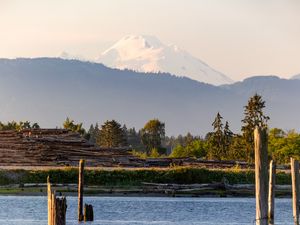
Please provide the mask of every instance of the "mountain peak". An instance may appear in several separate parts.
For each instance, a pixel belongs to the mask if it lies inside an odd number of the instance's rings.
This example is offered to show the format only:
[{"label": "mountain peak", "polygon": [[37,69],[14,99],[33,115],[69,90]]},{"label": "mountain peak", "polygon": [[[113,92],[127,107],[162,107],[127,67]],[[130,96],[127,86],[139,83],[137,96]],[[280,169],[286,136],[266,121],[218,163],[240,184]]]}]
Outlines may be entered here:
[{"label": "mountain peak", "polygon": [[157,38],[149,35],[127,35],[119,40],[111,47],[102,53],[97,61],[102,63],[107,66],[120,69],[129,69],[141,72],[163,72],[170,73],[177,76],[184,77],[199,81],[216,85],[232,83],[232,80],[223,74],[213,69],[203,62],[190,54],[176,45],[166,45]]},{"label": "mountain peak", "polygon": [[140,44],[144,47],[148,48],[151,47],[156,48],[163,47],[164,45],[159,39],[154,36],[148,35],[127,35],[117,42],[116,45],[121,45],[134,44]]},{"label": "mountain peak", "polygon": [[[146,57],[155,54],[153,51],[157,51],[165,46],[157,38],[153,36],[143,35],[127,35],[118,41],[111,47],[102,53],[99,59],[99,61],[111,67],[122,69],[133,69],[138,71],[147,72],[154,72],[152,71],[144,71],[134,67],[134,65],[128,66],[129,67],[121,65],[123,61],[133,60],[138,59],[142,60],[144,55]],[[158,71],[153,71],[156,72]]]}]

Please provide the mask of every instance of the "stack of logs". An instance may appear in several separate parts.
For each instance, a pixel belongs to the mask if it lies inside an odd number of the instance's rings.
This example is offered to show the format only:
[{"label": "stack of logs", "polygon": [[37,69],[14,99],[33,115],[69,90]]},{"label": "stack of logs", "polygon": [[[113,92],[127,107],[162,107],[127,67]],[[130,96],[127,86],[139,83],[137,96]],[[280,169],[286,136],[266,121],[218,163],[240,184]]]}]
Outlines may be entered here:
[{"label": "stack of logs", "polygon": [[5,131],[0,131],[0,166],[63,166],[67,165],[72,166],[77,166],[80,159],[85,159],[88,166],[119,167],[167,167],[175,165],[178,166],[194,166],[210,168],[229,168],[235,166],[242,168],[254,167],[245,162],[229,161],[223,161],[205,160],[189,158],[149,158],[144,160],[134,156],[125,149],[106,149],[97,147],[80,136],[80,134],[64,129],[25,129],[18,132],[13,130]]},{"label": "stack of logs", "polygon": [[134,156],[124,149],[107,149],[99,148],[90,143],[80,136],[80,134],[63,129],[25,129],[19,132],[11,130],[9,131],[0,131],[0,166],[57,166],[64,165],[77,166],[80,159],[85,159],[88,166],[103,166],[107,167],[120,166],[136,167],[145,165],[143,161]]}]

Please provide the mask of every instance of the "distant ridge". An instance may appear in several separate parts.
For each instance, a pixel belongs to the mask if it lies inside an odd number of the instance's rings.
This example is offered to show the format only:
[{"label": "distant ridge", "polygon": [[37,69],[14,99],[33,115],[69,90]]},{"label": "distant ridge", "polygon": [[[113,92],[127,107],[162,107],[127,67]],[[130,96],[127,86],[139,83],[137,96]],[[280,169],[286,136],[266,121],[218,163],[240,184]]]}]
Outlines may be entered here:
[{"label": "distant ridge", "polygon": [[300,79],[300,74],[296,74],[298,75],[294,75],[291,79]]},{"label": "distant ridge", "polygon": [[23,59],[0,59],[0,121],[4,122],[14,120],[28,120],[40,123],[42,127],[60,127],[67,116],[79,122],[83,122],[87,129],[91,123],[99,122],[100,124],[109,119],[115,119],[121,123],[125,123],[129,127],[140,129],[149,119],[158,118],[165,122],[167,134],[172,135],[184,134],[188,132],[203,135],[212,130],[211,124],[217,112],[220,112],[224,119],[229,121],[231,127],[234,132],[240,131],[241,123],[243,116],[243,106],[247,104],[248,98],[257,92],[266,100],[266,113],[271,117],[270,126],[286,129],[300,129],[300,80],[289,80],[271,76],[260,76],[249,78],[243,81],[228,85],[215,86],[164,73],[152,73],[146,74],[125,70],[111,69],[101,64],[74,60],[66,60],[58,58],[41,58]]}]

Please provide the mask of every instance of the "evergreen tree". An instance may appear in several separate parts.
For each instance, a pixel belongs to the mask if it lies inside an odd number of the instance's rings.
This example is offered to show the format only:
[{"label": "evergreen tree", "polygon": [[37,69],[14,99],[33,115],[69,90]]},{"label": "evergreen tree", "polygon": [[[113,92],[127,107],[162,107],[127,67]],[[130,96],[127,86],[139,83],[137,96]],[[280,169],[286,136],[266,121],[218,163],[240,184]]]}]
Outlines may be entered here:
[{"label": "evergreen tree", "polygon": [[126,135],[128,131],[128,130],[126,125],[124,124],[122,128],[123,131]]},{"label": "evergreen tree", "polygon": [[136,132],[135,128],[130,128],[128,129],[127,130],[127,134],[126,132],[127,137],[128,145],[133,149],[140,151],[144,151],[145,149],[144,150],[144,145],[142,143],[140,135],[138,132]]},{"label": "evergreen tree", "polygon": [[244,150],[245,148],[245,142],[244,138],[240,135],[236,134],[238,135],[234,135],[232,138],[229,150],[228,158],[231,160],[246,160],[247,158],[246,151]]},{"label": "evergreen tree", "polygon": [[31,127],[33,129],[39,129],[40,127],[38,123],[34,123]]},{"label": "evergreen tree", "polygon": [[217,159],[219,160],[223,158],[224,154],[224,140],[223,125],[222,121],[223,117],[221,116],[219,112],[218,112],[213,123],[212,124],[214,131],[211,135],[209,140],[211,147],[209,154],[210,158]]},{"label": "evergreen tree", "polygon": [[97,122],[95,125],[95,127],[92,123],[87,133],[86,138],[86,139],[90,141],[91,143],[96,144],[96,140],[99,133],[99,127]]},{"label": "evergreen tree", "polygon": [[230,146],[232,142],[232,140],[234,136],[234,134],[230,129],[228,121],[226,121],[224,128],[224,140],[225,152],[227,153],[229,150]]},{"label": "evergreen tree", "polygon": [[127,146],[126,133],[125,135],[124,131],[119,123],[114,120],[110,120],[112,121],[107,121],[102,125],[96,140],[97,144],[102,147],[110,148],[119,147],[123,147]]},{"label": "evergreen tree", "polygon": [[185,141],[183,136],[181,134],[179,135],[178,136],[176,140],[177,143],[175,144],[178,145],[176,144],[184,145]]},{"label": "evergreen tree", "polygon": [[189,145],[194,139],[193,135],[189,132],[188,132],[186,136],[184,138],[185,146]]},{"label": "evergreen tree", "polygon": [[254,159],[254,130],[256,126],[263,127],[267,127],[267,122],[270,118],[269,117],[264,115],[263,110],[265,107],[265,101],[263,101],[262,96],[256,94],[250,98],[247,105],[245,106],[244,107],[244,113],[245,117],[242,121],[243,124],[242,129],[243,137],[246,143],[245,148],[247,157],[247,161],[252,162]]}]

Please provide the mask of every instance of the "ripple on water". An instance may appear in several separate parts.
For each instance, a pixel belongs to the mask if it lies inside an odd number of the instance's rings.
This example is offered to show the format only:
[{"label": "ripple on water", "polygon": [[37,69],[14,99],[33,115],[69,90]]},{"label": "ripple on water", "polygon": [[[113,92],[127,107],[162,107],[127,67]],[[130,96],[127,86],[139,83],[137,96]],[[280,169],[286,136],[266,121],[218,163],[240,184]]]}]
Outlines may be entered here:
[{"label": "ripple on water", "polygon": [[[148,197],[86,197],[85,202],[93,205],[96,220],[89,224],[98,225],[245,225],[253,225],[255,216],[255,200],[252,198],[170,198]],[[47,225],[47,201],[46,197],[36,197],[0,196],[0,225]],[[293,225],[291,203],[291,199],[276,199],[276,224]],[[77,197],[67,197],[68,206],[67,217],[67,225],[77,225],[76,217],[77,213]]]}]

